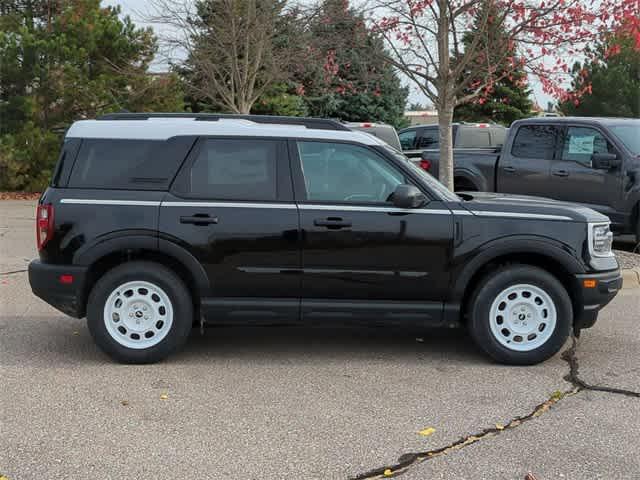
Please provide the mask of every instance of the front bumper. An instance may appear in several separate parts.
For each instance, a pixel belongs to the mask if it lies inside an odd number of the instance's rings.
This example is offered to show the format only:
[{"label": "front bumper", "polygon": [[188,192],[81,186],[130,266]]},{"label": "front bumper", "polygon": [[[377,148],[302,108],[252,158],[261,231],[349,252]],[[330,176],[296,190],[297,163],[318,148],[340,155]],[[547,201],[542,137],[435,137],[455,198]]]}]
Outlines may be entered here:
[{"label": "front bumper", "polygon": [[[588,328],[594,325],[597,319],[599,311],[612,301],[622,287],[623,282],[620,270],[616,269],[605,273],[583,274],[575,275],[578,286],[579,297],[575,306],[575,318],[574,325],[576,330]],[[595,287],[585,287],[585,281],[595,281]]]},{"label": "front bumper", "polygon": [[[85,307],[84,296],[87,273],[87,267],[77,266],[47,264],[35,259],[29,264],[28,273],[30,285],[33,293],[55,308],[72,317],[81,318],[85,316]],[[60,280],[63,276],[65,281]]]}]

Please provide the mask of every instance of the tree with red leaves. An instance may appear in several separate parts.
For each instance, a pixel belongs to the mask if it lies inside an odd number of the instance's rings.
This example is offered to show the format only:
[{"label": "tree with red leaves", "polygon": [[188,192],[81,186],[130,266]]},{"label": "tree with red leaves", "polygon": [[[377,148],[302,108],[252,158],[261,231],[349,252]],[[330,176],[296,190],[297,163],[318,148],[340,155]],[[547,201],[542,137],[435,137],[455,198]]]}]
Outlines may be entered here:
[{"label": "tree with red leaves", "polygon": [[[375,24],[379,33],[385,38],[390,52],[387,60],[411,79],[438,110],[440,131],[440,181],[453,190],[452,118],[455,106],[484,98],[493,88],[496,82],[509,75],[511,70],[522,69],[539,80],[545,92],[555,96],[561,101],[587,93],[588,89],[568,91],[564,85],[570,70],[569,64],[590,53],[586,46],[595,43],[605,34],[624,24],[640,49],[640,3],[636,0],[601,0],[597,2],[580,0],[375,0],[377,4]],[[502,28],[505,34],[494,42],[483,42],[483,28]],[[476,32],[471,42],[462,43],[463,36],[475,26]]]}]

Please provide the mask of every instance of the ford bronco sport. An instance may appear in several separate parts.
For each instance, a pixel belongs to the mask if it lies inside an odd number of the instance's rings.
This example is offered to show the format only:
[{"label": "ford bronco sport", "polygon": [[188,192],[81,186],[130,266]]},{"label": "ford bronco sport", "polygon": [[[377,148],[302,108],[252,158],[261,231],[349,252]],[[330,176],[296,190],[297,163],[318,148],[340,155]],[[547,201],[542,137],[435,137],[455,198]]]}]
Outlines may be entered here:
[{"label": "ford bronco sport", "polygon": [[458,197],[381,140],[330,120],[249,116],[153,114],[111,114],[95,120],[78,121],[69,128],[52,181],[37,205],[36,229],[39,258],[28,266],[32,292],[69,316],[87,317],[88,327],[98,346],[116,360],[133,364],[160,361],[184,345],[195,322],[311,325],[346,324],[467,327],[479,347],[497,361],[512,364],[535,364],[557,353],[571,332],[593,326],[599,310],[614,298],[623,281],[612,250],[608,218],[590,209],[550,200],[494,194],[478,194],[473,197]]}]

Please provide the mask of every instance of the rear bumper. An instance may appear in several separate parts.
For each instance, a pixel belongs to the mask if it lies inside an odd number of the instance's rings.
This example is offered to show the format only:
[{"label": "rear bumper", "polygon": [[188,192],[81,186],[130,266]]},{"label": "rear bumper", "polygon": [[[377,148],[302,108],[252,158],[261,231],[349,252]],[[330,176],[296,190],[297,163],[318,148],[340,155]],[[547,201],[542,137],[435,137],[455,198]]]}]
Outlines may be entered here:
[{"label": "rear bumper", "polygon": [[[605,273],[589,274],[580,274],[575,276],[579,287],[580,296],[579,303],[580,307],[576,309],[574,326],[577,329],[589,328],[594,325],[597,319],[599,311],[612,301],[622,287],[623,282],[620,270],[616,269]],[[596,286],[592,288],[588,288],[583,285],[586,280],[595,280]]]},{"label": "rear bumper", "polygon": [[[34,294],[55,308],[72,317],[81,318],[85,316],[84,296],[87,273],[87,267],[63,265],[55,265],[43,263],[38,260],[34,260],[29,264],[28,273],[30,285]],[[62,276],[71,276],[72,280],[69,284],[61,281]],[[70,278],[66,277],[67,283]]]}]

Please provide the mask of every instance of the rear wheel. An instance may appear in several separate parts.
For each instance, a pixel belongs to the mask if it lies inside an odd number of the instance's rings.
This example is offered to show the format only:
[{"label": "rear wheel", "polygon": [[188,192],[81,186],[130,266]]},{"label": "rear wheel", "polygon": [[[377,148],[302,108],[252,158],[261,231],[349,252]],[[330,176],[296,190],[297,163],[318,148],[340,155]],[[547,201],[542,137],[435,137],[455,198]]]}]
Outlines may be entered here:
[{"label": "rear wheel", "polygon": [[100,278],[92,290],[88,300],[87,315],[89,329],[97,345],[106,353],[119,362],[128,363],[152,363],[163,359],[183,346],[189,335],[193,320],[193,307],[189,292],[180,278],[171,270],[161,265],[150,262],[137,261],[128,263],[115,267]]},{"label": "rear wheel", "polygon": [[501,268],[491,274],[483,280],[471,299],[469,328],[471,334],[478,346],[500,363],[524,365],[535,364],[545,360],[559,351],[569,337],[573,316],[571,300],[565,288],[554,276],[536,266],[516,265]]}]

